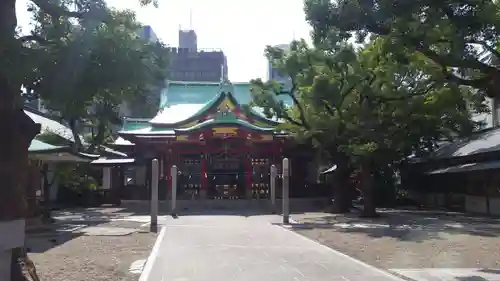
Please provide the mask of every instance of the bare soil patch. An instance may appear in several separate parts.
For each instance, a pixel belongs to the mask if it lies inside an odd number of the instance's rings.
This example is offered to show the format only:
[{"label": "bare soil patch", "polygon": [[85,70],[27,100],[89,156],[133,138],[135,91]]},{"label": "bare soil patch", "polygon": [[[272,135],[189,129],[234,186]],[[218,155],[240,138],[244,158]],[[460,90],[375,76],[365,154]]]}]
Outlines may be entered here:
[{"label": "bare soil patch", "polygon": [[450,216],[439,214],[414,214],[410,212],[400,213],[396,211],[382,212],[382,217],[375,219],[361,219],[356,214],[340,215],[335,215],[324,213],[314,213],[296,214],[291,217],[299,223],[293,227],[294,231],[341,252],[375,266],[386,269],[403,268],[500,268],[500,225],[497,220],[477,217],[457,216]]},{"label": "bare soil patch", "polygon": [[[156,240],[157,234],[148,232],[148,227],[140,227],[144,223],[126,219],[130,214],[119,212],[123,209],[113,208],[92,208],[94,209],[70,210],[55,211],[56,222],[52,225],[28,232],[26,244],[29,250],[29,256],[35,263],[39,277],[43,281],[137,281],[140,274],[128,272],[133,262],[147,259]],[[94,231],[85,231],[90,228]]]},{"label": "bare soil patch", "polygon": [[138,280],[139,275],[135,274],[129,273],[129,267],[135,261],[147,258],[151,250],[156,238],[156,234],[152,233],[132,233],[134,234],[123,236],[80,236],[70,240],[62,244],[42,252],[34,253],[30,253],[29,256],[34,262],[41,280],[60,281],[120,281],[133,281]]}]

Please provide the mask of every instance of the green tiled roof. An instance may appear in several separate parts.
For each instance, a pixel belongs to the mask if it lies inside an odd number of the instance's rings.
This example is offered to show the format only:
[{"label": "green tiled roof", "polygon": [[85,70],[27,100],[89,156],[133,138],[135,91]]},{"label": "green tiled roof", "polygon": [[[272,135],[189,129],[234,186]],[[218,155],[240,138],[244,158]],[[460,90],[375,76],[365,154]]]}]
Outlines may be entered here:
[{"label": "green tiled roof", "polygon": [[[74,137],[72,132],[70,128],[66,126],[62,123],[45,114],[34,109],[28,107],[24,107],[24,113],[29,117],[36,123],[41,124],[41,134],[45,133],[49,133],[54,134],[70,142],[74,142]],[[79,135],[82,145],[87,145],[86,141],[84,140],[83,136]]]},{"label": "green tiled roof", "polygon": [[[173,81],[168,83],[166,88],[162,90],[160,108],[164,108],[169,105],[184,104],[205,104],[216,97],[221,91],[221,83],[217,82],[177,82]],[[241,83],[232,83],[232,94],[239,104],[248,104],[251,102],[252,98],[250,91],[251,85],[250,83],[241,82]],[[292,102],[290,98],[286,96],[280,96],[279,99],[284,101],[285,104],[291,104]]]},{"label": "green tiled roof", "polygon": [[[170,82],[164,90],[162,94],[162,99],[159,113],[150,121],[153,124],[172,125],[192,119],[200,116],[210,108],[219,102],[229,94],[235,103],[242,105],[247,104],[251,102],[250,83],[237,83],[233,84],[228,81],[226,83],[204,82]],[[251,113],[258,118],[262,119],[263,122],[268,122],[274,125],[278,123],[274,120],[270,120],[261,114],[258,109],[251,109]]]},{"label": "green tiled roof", "polygon": [[[222,102],[224,98],[229,97],[233,103],[241,105],[249,104],[251,102],[250,83],[231,83],[228,81],[222,83],[218,82],[168,82],[167,87],[162,91],[160,105],[160,109],[156,116],[151,120],[143,119],[134,119],[130,118],[124,119],[123,126],[119,134],[175,134],[176,131],[195,129],[202,125],[199,124],[186,129],[180,129],[189,123],[198,119],[210,109]],[[265,131],[274,129],[253,125],[246,121],[237,119],[235,116],[233,120],[215,119],[208,123],[204,122],[202,124],[232,124],[243,126],[253,130]],[[268,119],[257,109],[252,108],[251,113],[256,119],[272,127],[278,123],[277,121]],[[288,99],[280,97],[286,104]]]},{"label": "green tiled roof", "polygon": [[154,124],[161,124],[165,125],[170,124],[175,124],[187,120],[195,115],[203,109],[207,105],[203,104],[176,104],[164,108],[160,110],[157,114],[150,122]]},{"label": "green tiled roof", "polygon": [[126,135],[155,135],[153,134],[162,135],[167,135],[176,133],[170,128],[153,127],[149,127],[135,130],[121,131],[120,130],[119,134]]},{"label": "green tiled roof", "polygon": [[120,146],[134,146],[135,144],[121,137],[117,137],[117,138],[113,143],[113,145]]},{"label": "green tiled roof", "polygon": [[30,144],[28,151],[31,159],[54,162],[87,162],[94,159],[98,159],[99,155],[90,154],[78,152],[77,153],[73,152],[69,146],[58,146],[52,145],[36,139],[34,139]]},{"label": "green tiled roof", "polygon": [[31,153],[36,153],[45,152],[45,153],[64,151],[68,149],[69,149],[69,147],[63,146],[58,146],[52,145],[36,139],[33,139],[31,143],[30,144],[28,151]]},{"label": "green tiled roof", "polygon": [[129,118],[125,118],[124,117],[121,131],[130,131],[142,129],[150,127],[149,119],[141,119]]},{"label": "green tiled roof", "polygon": [[70,128],[57,121],[47,117],[42,113],[35,110],[28,108],[24,109],[25,114],[31,118],[34,122],[41,125],[41,133],[48,132],[59,136],[62,138],[72,142],[74,141],[74,137]]},{"label": "green tiled roof", "polygon": [[271,128],[265,128],[257,126],[242,120],[238,119],[234,121],[230,122],[223,120],[219,120],[212,119],[205,121],[194,126],[189,128],[181,129],[174,129],[175,131],[182,132],[188,132],[203,128],[208,126],[215,125],[239,125],[243,127],[247,128],[251,130],[258,131],[271,132],[274,130]]},{"label": "green tiled roof", "polygon": [[223,112],[219,112],[214,119],[210,119],[208,120],[188,128],[180,129],[174,129],[174,131],[185,132],[193,131],[199,129],[203,128],[207,126],[216,125],[238,125],[246,128],[251,130],[258,131],[272,132],[274,128],[266,128],[257,126],[237,118],[234,113],[230,112],[225,113]]},{"label": "green tiled roof", "polygon": [[169,106],[180,104],[204,104],[208,103],[211,99],[215,98],[219,93],[220,87],[220,83],[212,82],[168,82],[167,87],[162,90],[160,104],[161,109],[165,108]]}]

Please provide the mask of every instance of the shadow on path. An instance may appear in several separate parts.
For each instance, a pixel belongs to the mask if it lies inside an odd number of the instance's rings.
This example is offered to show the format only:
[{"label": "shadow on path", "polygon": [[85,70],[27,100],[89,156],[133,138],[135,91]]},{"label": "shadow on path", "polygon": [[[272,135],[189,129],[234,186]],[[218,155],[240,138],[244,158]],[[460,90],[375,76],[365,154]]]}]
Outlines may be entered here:
[{"label": "shadow on path", "polygon": [[292,229],[330,229],[341,232],[354,233],[363,233],[371,237],[379,238],[384,237],[395,238],[404,241],[420,242],[429,239],[442,239],[440,234],[463,234],[487,237],[500,237],[500,224],[495,219],[463,216],[453,217],[442,215],[434,214],[426,216],[425,213],[413,214],[408,211],[400,212],[394,210],[390,212],[380,212],[380,216],[376,218],[361,218],[358,213],[340,214],[342,215],[314,213],[301,215],[299,214],[291,216],[299,222],[292,225]]}]

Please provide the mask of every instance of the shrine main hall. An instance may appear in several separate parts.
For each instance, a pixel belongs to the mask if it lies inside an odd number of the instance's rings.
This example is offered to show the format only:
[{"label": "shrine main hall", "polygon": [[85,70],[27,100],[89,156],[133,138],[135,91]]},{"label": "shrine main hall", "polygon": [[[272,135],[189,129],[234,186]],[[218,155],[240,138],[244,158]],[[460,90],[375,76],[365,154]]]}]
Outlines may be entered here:
[{"label": "shrine main hall", "polygon": [[[159,179],[159,197],[165,199],[171,189],[172,179],[169,171],[174,164],[178,167],[177,198],[182,199],[251,199],[268,198],[270,194],[270,166],[275,165],[280,175],[282,158],[289,157],[291,165],[290,194],[297,197],[308,192],[315,180],[308,180],[316,174],[310,167],[312,153],[294,144],[289,135],[278,129],[279,121],[266,118],[259,108],[247,106],[252,100],[250,83],[210,82],[180,82],[170,81],[162,91],[158,113],[152,118],[124,118],[122,127],[113,145],[129,155],[130,161],[110,161],[109,163],[121,163],[119,169],[114,169],[124,187],[120,188],[120,196],[124,199],[148,199],[151,179],[151,159],[158,159],[160,168]],[[285,94],[280,100],[286,104],[292,104]],[[276,180],[279,187],[280,178]]]}]

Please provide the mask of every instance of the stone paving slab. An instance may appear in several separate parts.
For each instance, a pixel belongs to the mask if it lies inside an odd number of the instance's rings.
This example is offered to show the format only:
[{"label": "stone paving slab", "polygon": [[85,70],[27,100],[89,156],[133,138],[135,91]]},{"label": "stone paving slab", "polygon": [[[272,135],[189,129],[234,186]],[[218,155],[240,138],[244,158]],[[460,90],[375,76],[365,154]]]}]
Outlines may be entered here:
[{"label": "stone paving slab", "polygon": [[172,281],[214,281],[219,280],[230,281],[234,280],[243,281],[324,281],[328,280],[357,281],[399,281],[403,279],[351,258],[290,231],[279,225],[281,217],[269,215],[267,216],[188,216],[169,220],[148,280],[153,281],[167,280]]},{"label": "stone paving slab", "polygon": [[129,228],[115,227],[106,227],[93,226],[89,227],[86,227],[81,229],[77,231],[77,233],[81,233],[88,236],[122,236],[129,235],[138,231],[138,229]]},{"label": "stone paving slab", "polygon": [[432,268],[428,269],[393,269],[389,270],[408,280],[423,281],[500,281],[500,269],[496,269],[454,268]]}]

